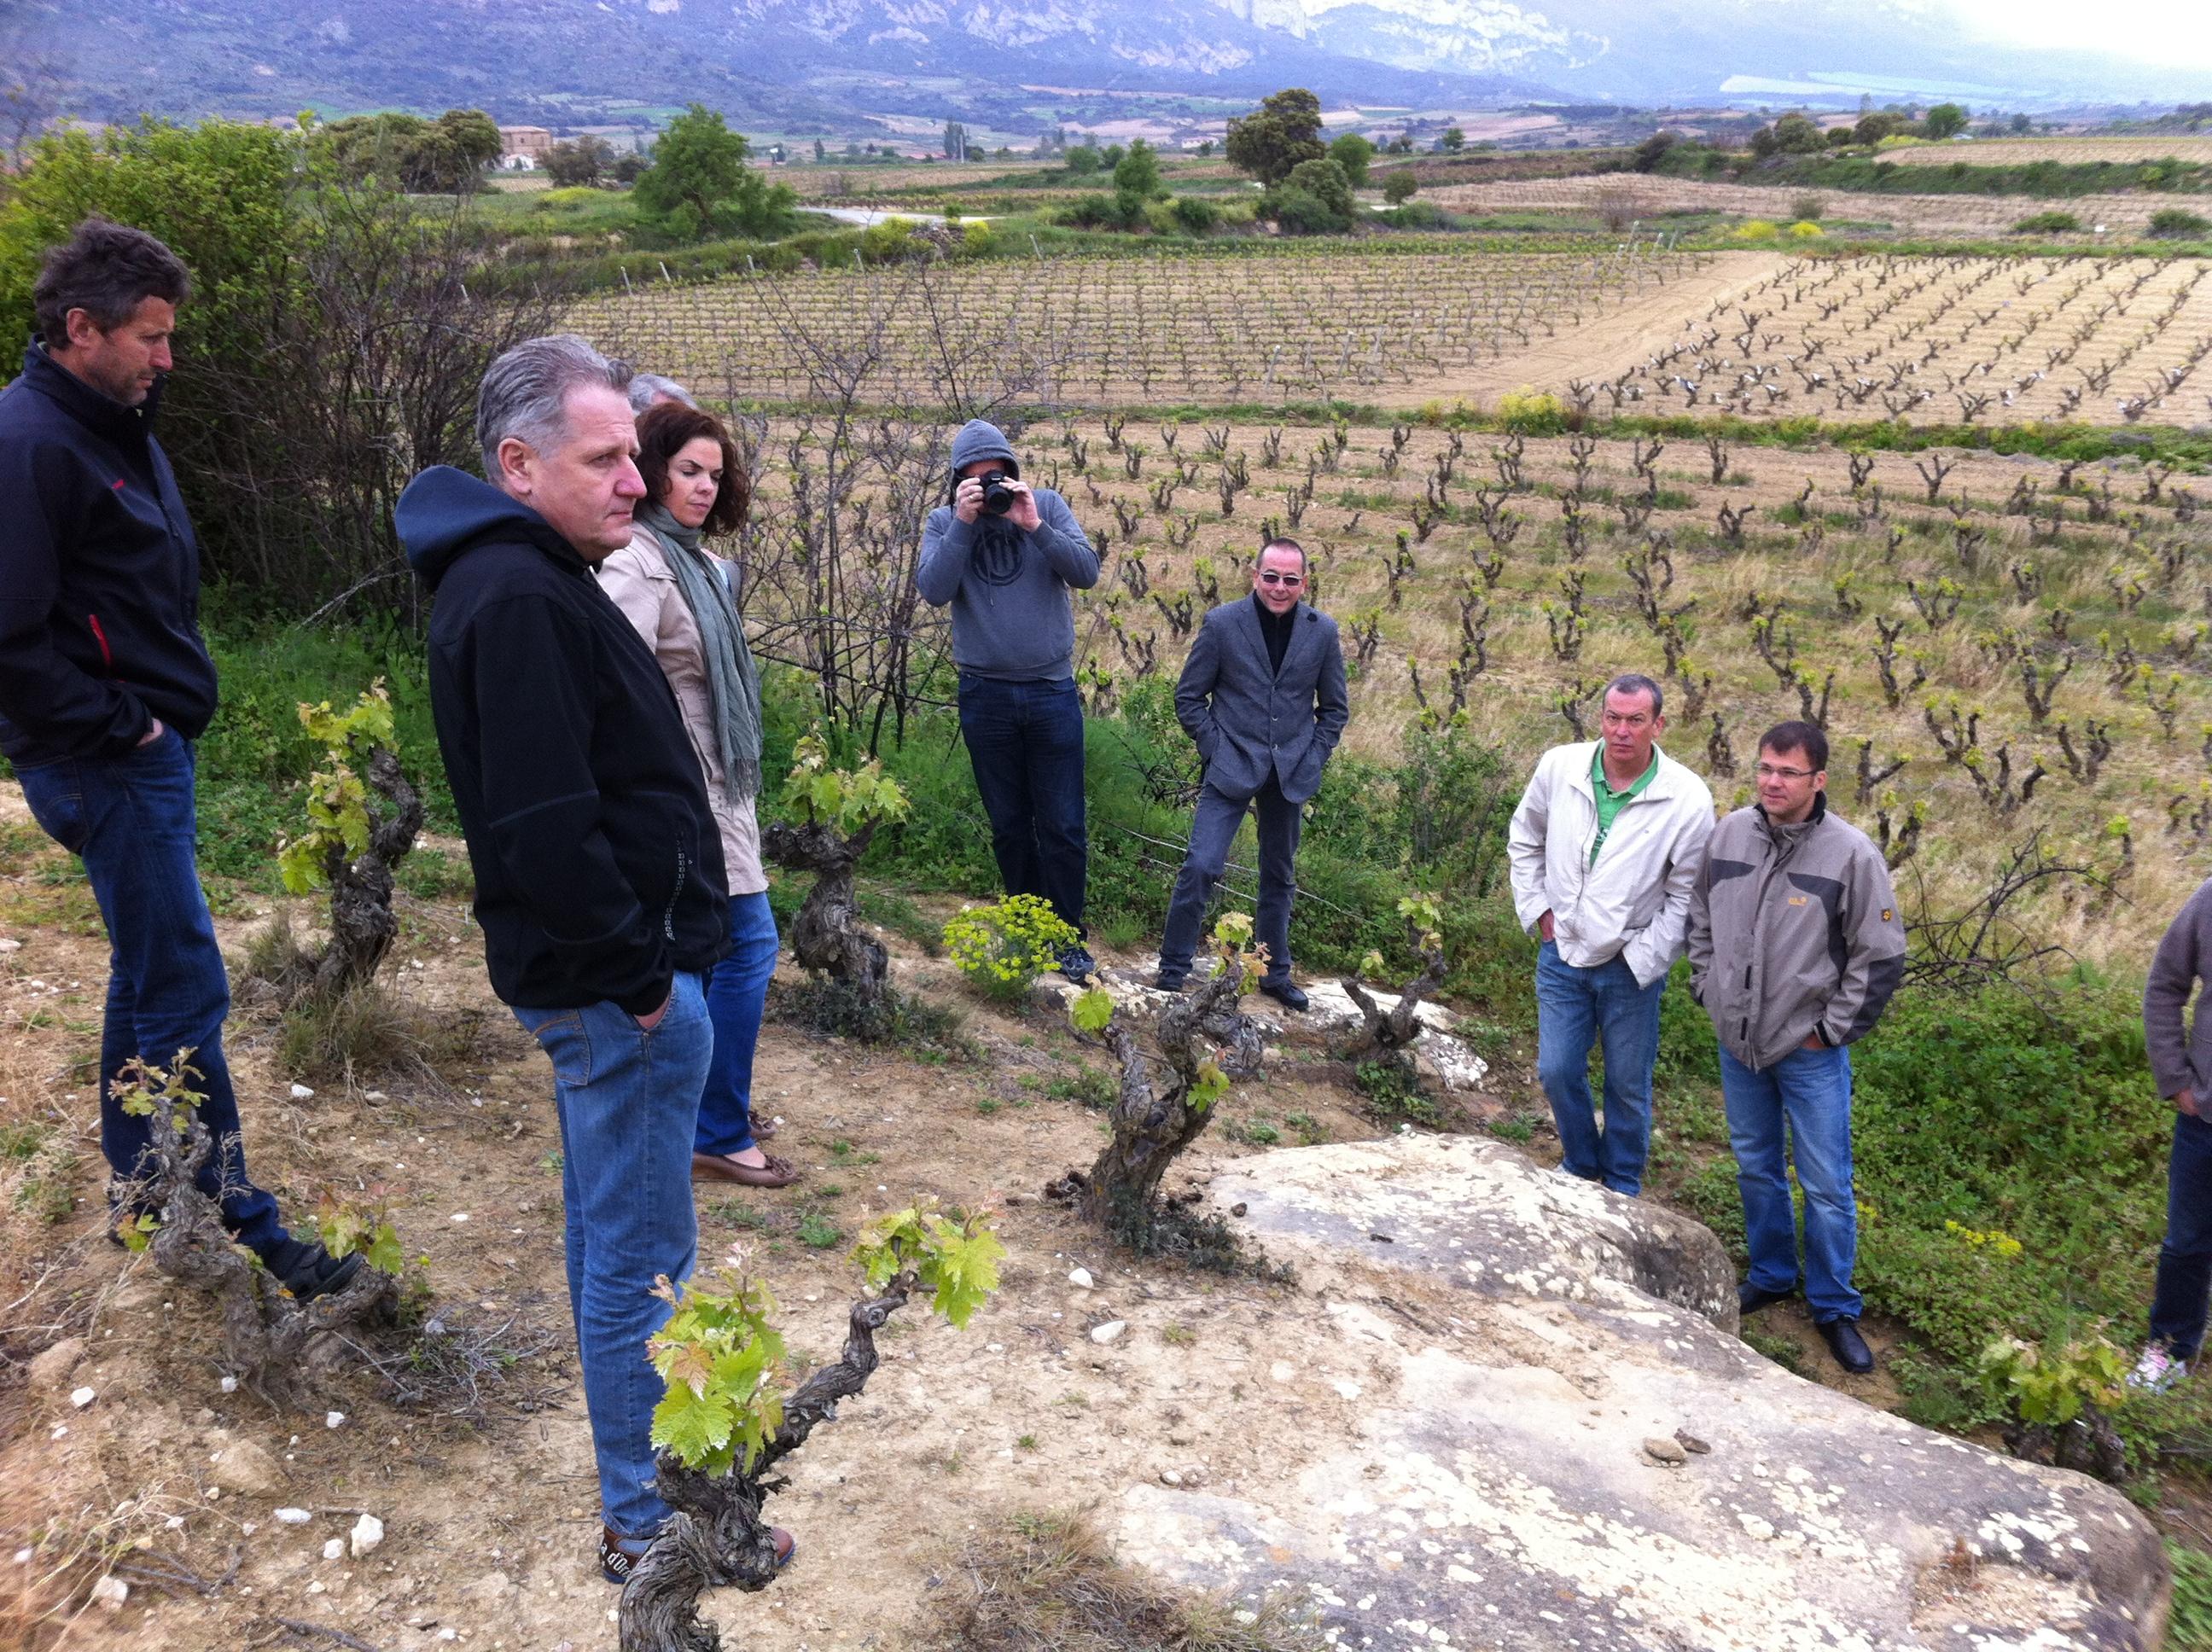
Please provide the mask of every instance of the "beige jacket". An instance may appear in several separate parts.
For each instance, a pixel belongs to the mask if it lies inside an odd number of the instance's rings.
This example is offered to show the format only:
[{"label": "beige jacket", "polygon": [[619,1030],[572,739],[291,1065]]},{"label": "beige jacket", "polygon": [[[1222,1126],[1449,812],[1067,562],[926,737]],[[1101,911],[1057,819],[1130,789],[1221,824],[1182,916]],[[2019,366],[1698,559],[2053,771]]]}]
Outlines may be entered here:
[{"label": "beige jacket", "polygon": [[1562,962],[1589,969],[1622,956],[1643,987],[1663,979],[1682,951],[1692,888],[1715,821],[1711,794],[1701,778],[1660,750],[1657,773],[1644,793],[1622,808],[1595,865],[1589,856],[1598,823],[1591,769],[1599,743],[1586,741],[1553,748],[1540,758],[1510,822],[1507,847],[1516,914],[1524,930],[1534,932],[1546,909],[1553,913],[1555,947]]},{"label": "beige jacket", "polygon": [[690,742],[704,774],[708,799],[720,835],[730,896],[758,894],[767,890],[754,805],[733,802],[726,792],[719,742],[714,732],[712,696],[698,628],[655,541],[642,534],[600,564],[599,582],[653,652],[676,697]]}]

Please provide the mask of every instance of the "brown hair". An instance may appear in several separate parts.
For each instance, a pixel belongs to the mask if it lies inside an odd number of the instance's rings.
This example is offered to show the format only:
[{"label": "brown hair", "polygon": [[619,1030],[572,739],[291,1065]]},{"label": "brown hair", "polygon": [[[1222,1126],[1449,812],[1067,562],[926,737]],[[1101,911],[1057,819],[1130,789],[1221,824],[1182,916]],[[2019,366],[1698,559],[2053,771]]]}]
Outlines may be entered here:
[{"label": "brown hair", "polygon": [[703,437],[715,441],[720,449],[723,474],[716,500],[702,528],[709,536],[733,531],[743,524],[750,506],[751,488],[733,443],[720,422],[712,413],[670,400],[654,404],[636,419],[640,451],[635,462],[651,501],[663,503],[668,486],[668,467],[677,454],[691,441]]}]

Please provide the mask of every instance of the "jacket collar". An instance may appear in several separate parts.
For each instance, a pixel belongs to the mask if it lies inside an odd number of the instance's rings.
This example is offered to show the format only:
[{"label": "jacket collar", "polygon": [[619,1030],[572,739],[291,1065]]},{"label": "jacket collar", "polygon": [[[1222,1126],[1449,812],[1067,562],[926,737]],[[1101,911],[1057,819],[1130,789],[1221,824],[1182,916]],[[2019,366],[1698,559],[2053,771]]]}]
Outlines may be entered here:
[{"label": "jacket collar", "polygon": [[167,376],[158,377],[146,401],[137,407],[127,407],[90,386],[52,358],[43,342],[34,337],[27,347],[21,384],[44,395],[75,420],[94,433],[117,441],[143,441],[150,436]]},{"label": "jacket collar", "polygon": [[1796,823],[1776,823],[1767,816],[1762,805],[1754,802],[1752,806],[1765,835],[1778,847],[1790,846],[1814,835],[1828,816],[1826,792],[1815,793],[1814,810],[1805,821]]},{"label": "jacket collar", "polygon": [[[1689,772],[1656,744],[1653,749],[1657,769],[1639,797],[1650,799],[1668,799],[1681,795],[1683,777]],[[1571,782],[1595,801],[1595,793],[1591,774],[1603,743],[1601,739],[1576,743],[1565,749],[1579,753],[1579,761],[1571,767]]]},{"label": "jacket collar", "polygon": [[[1291,612],[1291,629],[1281,666],[1274,673],[1279,679],[1287,672],[1299,653],[1317,610],[1302,601]],[[1260,615],[1260,605],[1255,595],[1248,595],[1247,598],[1236,605],[1242,610],[1242,623],[1249,630],[1253,645],[1260,650],[1264,659],[1266,650],[1266,635]]]}]

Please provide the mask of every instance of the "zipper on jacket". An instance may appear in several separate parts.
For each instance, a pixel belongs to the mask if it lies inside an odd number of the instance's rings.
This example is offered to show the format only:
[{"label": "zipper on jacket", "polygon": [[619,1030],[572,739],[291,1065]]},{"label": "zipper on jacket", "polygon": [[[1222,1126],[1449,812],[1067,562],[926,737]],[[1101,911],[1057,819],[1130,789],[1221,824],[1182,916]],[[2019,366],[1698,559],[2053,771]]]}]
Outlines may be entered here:
[{"label": "zipper on jacket", "polygon": [[98,616],[88,612],[87,618],[89,629],[98,645],[102,656],[104,668],[112,678],[114,672],[114,660],[110,645]]},{"label": "zipper on jacket", "polygon": [[678,877],[664,915],[664,935],[672,944],[678,938],[673,926],[673,918],[677,905],[688,875],[688,857],[684,850],[679,846],[678,859]]}]

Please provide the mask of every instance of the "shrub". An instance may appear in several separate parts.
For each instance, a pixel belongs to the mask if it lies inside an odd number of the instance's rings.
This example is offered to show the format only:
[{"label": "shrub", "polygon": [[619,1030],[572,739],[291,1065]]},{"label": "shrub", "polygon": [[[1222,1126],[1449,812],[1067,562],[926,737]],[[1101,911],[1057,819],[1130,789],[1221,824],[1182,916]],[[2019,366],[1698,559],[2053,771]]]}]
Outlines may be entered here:
[{"label": "shrub", "polygon": [[2212,231],[2212,220],[2199,214],[2179,208],[2165,208],[2154,214],[2149,222],[2148,234],[2154,239],[2186,239],[2202,236]]},{"label": "shrub", "polygon": [[1220,222],[1220,213],[1213,204],[1201,197],[1186,196],[1176,198],[1173,203],[1173,212],[1177,225],[1187,233],[1195,235],[1202,235],[1214,229]]},{"label": "shrub", "polygon": [[1814,194],[1797,196],[1792,202],[1791,211],[1794,219],[1801,222],[1814,222],[1824,217],[1826,203],[1824,197]]},{"label": "shrub", "polygon": [[1507,429],[1524,434],[1557,434],[1565,427],[1565,410],[1558,396],[1548,392],[1538,392],[1525,385],[1517,391],[1506,393],[1498,404],[1498,414]]},{"label": "shrub", "polygon": [[1790,238],[1800,240],[1807,240],[1824,238],[1824,232],[1818,224],[1809,222],[1800,221],[1790,225],[1787,232]]},{"label": "shrub", "polygon": [[992,998],[1005,1003],[1024,1000],[1040,975],[1056,965],[1060,952],[1078,944],[1078,932],[1054,914],[1048,902],[1036,896],[1017,894],[988,907],[965,908],[945,923],[943,937],[946,952],[963,975]]},{"label": "shrub", "polygon": [[2082,227],[2075,214],[2062,210],[2047,210],[2025,217],[2016,222],[2013,233],[2021,234],[2071,234],[2080,232]]},{"label": "shrub", "polygon": [[1756,241],[1771,240],[1777,238],[1780,232],[1778,227],[1771,221],[1756,219],[1747,222],[1732,232],[1736,239]]},{"label": "shrub", "polygon": [[1383,186],[1383,195],[1387,203],[1395,207],[1402,207],[1419,190],[1419,182],[1411,168],[1402,167],[1391,172]]}]

